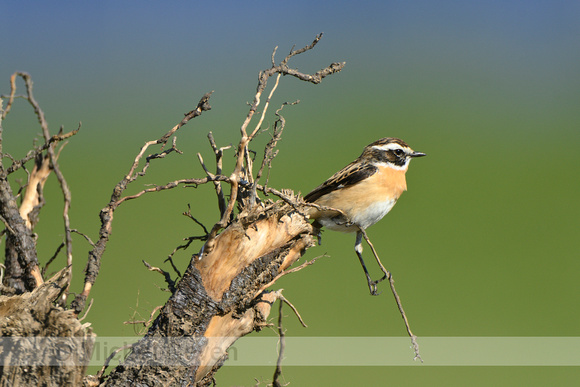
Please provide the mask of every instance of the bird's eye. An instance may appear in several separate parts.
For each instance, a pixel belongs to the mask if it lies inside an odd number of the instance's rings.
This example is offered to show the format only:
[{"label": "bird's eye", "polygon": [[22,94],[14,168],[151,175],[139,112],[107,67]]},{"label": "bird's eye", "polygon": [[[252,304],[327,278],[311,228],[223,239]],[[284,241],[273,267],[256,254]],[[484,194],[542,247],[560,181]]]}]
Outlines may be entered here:
[{"label": "bird's eye", "polygon": [[401,149],[398,149],[394,150],[394,153],[398,156],[400,157],[404,155],[406,153]]}]

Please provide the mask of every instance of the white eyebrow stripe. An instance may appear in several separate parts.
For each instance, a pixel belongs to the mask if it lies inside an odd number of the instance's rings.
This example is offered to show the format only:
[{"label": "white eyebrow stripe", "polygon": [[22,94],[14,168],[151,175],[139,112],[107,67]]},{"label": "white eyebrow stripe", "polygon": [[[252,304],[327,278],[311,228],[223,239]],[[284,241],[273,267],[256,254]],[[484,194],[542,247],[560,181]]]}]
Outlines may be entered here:
[{"label": "white eyebrow stripe", "polygon": [[410,150],[410,149],[406,147],[404,147],[397,143],[388,143],[390,144],[380,145],[376,145],[372,147],[375,149],[382,150],[384,151],[400,149],[405,151],[407,154]]}]

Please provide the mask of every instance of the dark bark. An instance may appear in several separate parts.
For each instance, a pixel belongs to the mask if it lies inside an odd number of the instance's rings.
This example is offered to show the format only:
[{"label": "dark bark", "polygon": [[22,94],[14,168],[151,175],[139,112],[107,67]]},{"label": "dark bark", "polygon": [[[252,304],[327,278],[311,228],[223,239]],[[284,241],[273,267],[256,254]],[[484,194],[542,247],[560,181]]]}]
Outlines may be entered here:
[{"label": "dark bark", "polygon": [[273,299],[262,300],[260,290],[301,256],[305,249],[313,244],[310,224],[289,205],[277,203],[264,211],[260,206],[251,214],[256,220],[249,223],[239,220],[233,223],[220,234],[212,252],[199,260],[194,258],[177,287],[144,338],[135,345],[124,363],[113,371],[105,382],[105,385],[126,385],[131,384],[156,385],[208,385],[212,380],[213,375],[227,357],[225,350],[238,338],[260,328],[269,312]]}]

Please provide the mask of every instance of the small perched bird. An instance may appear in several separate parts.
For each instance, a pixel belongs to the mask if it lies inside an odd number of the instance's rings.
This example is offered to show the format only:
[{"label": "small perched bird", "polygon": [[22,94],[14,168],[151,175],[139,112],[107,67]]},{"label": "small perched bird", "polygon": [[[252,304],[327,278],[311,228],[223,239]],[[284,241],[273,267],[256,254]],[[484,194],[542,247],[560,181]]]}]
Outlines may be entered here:
[{"label": "small perched bird", "polygon": [[362,258],[362,237],[366,235],[365,230],[379,221],[391,210],[400,196],[407,188],[405,175],[411,159],[417,157],[425,156],[424,153],[413,151],[402,139],[387,137],[376,141],[366,146],[359,157],[309,193],[304,198],[306,202],[313,203],[326,208],[322,209],[311,207],[307,210],[310,217],[316,221],[312,224],[319,228],[323,226],[332,230],[346,232],[356,232],[355,250],[365,272],[371,294],[377,295],[377,284],[386,278],[387,273],[378,261],[385,275],[381,280],[372,281]]}]

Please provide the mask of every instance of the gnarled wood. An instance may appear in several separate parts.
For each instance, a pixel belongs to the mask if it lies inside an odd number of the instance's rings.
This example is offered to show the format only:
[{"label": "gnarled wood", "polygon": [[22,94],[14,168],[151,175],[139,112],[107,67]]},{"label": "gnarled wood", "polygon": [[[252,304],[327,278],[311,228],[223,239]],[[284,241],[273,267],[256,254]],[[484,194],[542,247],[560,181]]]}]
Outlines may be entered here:
[{"label": "gnarled wood", "polygon": [[[161,311],[148,333],[133,349],[123,366],[116,368],[105,382],[106,385],[124,385],[129,382],[149,383],[153,374],[156,382],[162,385],[189,384],[205,385],[210,382],[213,374],[227,357],[226,350],[239,338],[261,327],[270,313],[271,304],[275,299],[275,293],[256,293],[266,284],[272,281],[278,274],[297,260],[307,248],[313,245],[312,227],[304,216],[289,205],[279,202],[265,209],[258,205],[247,217],[234,222],[217,237],[212,252],[192,262],[178,285],[176,291]],[[188,351],[188,361],[183,360],[184,351]],[[155,367],[142,367],[146,365],[155,365]]]},{"label": "gnarled wood", "polygon": [[56,386],[69,385],[74,386],[81,385],[91,355],[95,336],[88,324],[84,325],[80,323],[73,311],[54,306],[55,301],[68,286],[69,267],[63,269],[52,278],[31,292],[9,297],[0,296],[0,351],[1,355],[0,385],[5,386],[51,385]]}]

